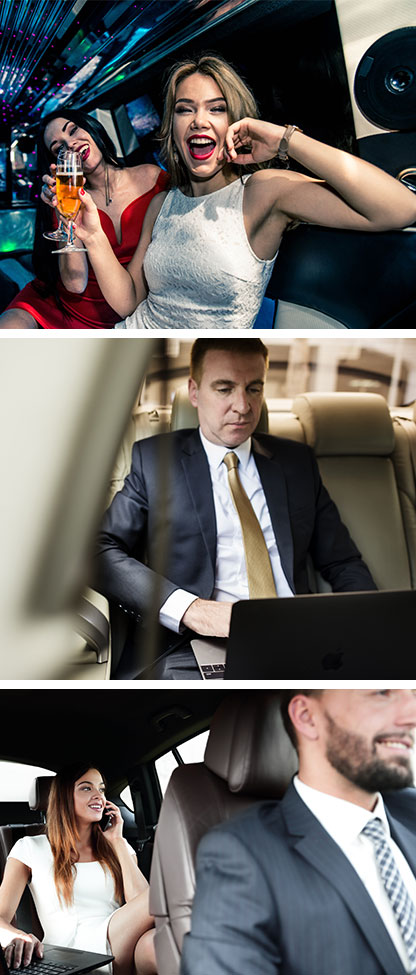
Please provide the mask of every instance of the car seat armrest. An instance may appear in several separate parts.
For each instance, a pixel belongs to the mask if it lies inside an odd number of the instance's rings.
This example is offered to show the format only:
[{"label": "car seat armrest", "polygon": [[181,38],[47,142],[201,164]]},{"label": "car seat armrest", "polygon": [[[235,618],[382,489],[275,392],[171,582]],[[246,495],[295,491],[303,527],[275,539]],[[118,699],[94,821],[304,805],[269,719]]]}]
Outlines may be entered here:
[{"label": "car seat armrest", "polygon": [[97,663],[106,663],[109,658],[110,630],[109,621],[109,612],[107,600],[99,594],[92,590],[88,590],[82,598],[77,611],[75,627],[76,631],[88,644],[88,648],[94,650],[97,656]]}]

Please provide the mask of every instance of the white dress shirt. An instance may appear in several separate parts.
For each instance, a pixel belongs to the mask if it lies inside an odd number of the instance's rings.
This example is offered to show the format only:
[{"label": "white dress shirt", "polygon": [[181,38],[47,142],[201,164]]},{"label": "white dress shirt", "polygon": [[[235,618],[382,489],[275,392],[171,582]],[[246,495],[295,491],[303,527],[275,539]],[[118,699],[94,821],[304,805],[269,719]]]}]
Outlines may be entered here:
[{"label": "white dress shirt", "polygon": [[362,829],[373,818],[379,818],[385,826],[387,839],[391,848],[397,867],[411,899],[416,905],[416,878],[401,851],[391,836],[382,796],[378,794],[376,806],[371,812],[356,804],[319,791],[307,785],[295,776],[294,785],[301,798],[323,827],[341,849],[359,876],[381,917],[392,940],[406,972],[410,972],[410,964],[405,944],[389,898],[386,892],[378,869],[373,842],[369,837],[361,834]]},{"label": "white dress shirt", "polygon": [[[243,487],[252,505],[261,527],[266,543],[271,563],[277,595],[289,597],[294,595],[284,574],[267,504],[260,478],[251,448],[251,437],[235,449],[211,443],[200,431],[200,437],[207,456],[212,484],[216,520],[217,540],[215,578],[215,587],[211,599],[232,602],[249,598],[248,584],[243,541],[240,521],[230,493],[227,468],[223,462],[224,455],[232,449],[239,459],[238,473]],[[178,588],[168,597],[160,611],[159,617],[161,624],[179,633],[181,620],[186,610],[198,596]]]}]

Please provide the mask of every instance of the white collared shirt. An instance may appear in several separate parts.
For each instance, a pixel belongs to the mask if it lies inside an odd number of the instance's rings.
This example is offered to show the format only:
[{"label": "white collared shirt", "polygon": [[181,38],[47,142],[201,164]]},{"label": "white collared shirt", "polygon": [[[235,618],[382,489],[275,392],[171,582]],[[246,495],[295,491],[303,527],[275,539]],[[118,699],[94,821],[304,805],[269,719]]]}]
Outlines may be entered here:
[{"label": "white collared shirt", "polygon": [[[215,577],[215,587],[211,599],[232,602],[249,598],[248,582],[240,520],[234,505],[229,488],[227,468],[223,462],[224,455],[233,449],[239,459],[238,473],[243,487],[252,505],[261,527],[267,546],[278,596],[290,597],[294,595],[283,572],[279,553],[263,488],[251,448],[251,437],[234,449],[210,442],[200,430],[201,441],[207,456],[212,484],[216,521],[217,539]],[[197,597],[191,593],[178,589],[168,597],[160,611],[159,617],[161,624],[178,633],[180,626],[180,622],[186,610]]]},{"label": "white collared shirt", "polygon": [[406,972],[410,972],[410,965],[406,947],[390,902],[382,881],[376,861],[374,845],[371,839],[360,832],[372,818],[379,818],[385,826],[387,838],[400,874],[411,898],[416,906],[416,878],[401,851],[391,836],[390,829],[382,797],[379,793],[376,805],[372,813],[356,804],[319,791],[307,785],[295,775],[294,782],[295,788],[303,801],[340,848],[358,874],[381,917],[392,940]]}]

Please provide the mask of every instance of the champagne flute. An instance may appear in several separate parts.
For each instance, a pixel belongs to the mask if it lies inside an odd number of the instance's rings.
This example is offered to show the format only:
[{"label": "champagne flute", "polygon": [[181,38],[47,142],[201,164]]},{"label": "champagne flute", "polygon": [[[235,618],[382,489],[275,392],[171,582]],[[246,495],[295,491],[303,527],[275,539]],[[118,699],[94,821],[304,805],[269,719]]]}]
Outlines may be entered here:
[{"label": "champagne flute", "polygon": [[83,184],[82,160],[80,154],[71,150],[67,150],[58,155],[56,174],[56,193],[58,201],[58,209],[61,215],[68,220],[68,241],[64,247],[52,252],[57,254],[79,251],[86,251],[85,246],[74,244],[74,220],[79,210],[81,203],[78,193]]},{"label": "champagne flute", "polygon": [[[44,238],[57,242],[67,242],[68,237],[61,214],[60,214],[58,210],[59,221],[58,228],[53,231],[44,232],[43,235]],[[59,165],[59,159],[61,155],[66,151],[61,147],[58,154],[57,161],[57,165]]]}]

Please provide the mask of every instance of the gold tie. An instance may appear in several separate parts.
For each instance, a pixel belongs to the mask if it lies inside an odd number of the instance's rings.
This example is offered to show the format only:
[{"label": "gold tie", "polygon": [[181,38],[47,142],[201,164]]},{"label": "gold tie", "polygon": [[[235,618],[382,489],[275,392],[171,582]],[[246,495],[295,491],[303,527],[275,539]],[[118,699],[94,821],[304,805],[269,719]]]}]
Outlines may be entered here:
[{"label": "gold tie", "polygon": [[247,571],[249,591],[249,597],[252,599],[277,597],[276,589],[269,556],[262,530],[251,503],[241,483],[237,468],[240,458],[231,450],[222,458],[228,470],[228,478],[231,494],[241,525]]}]

